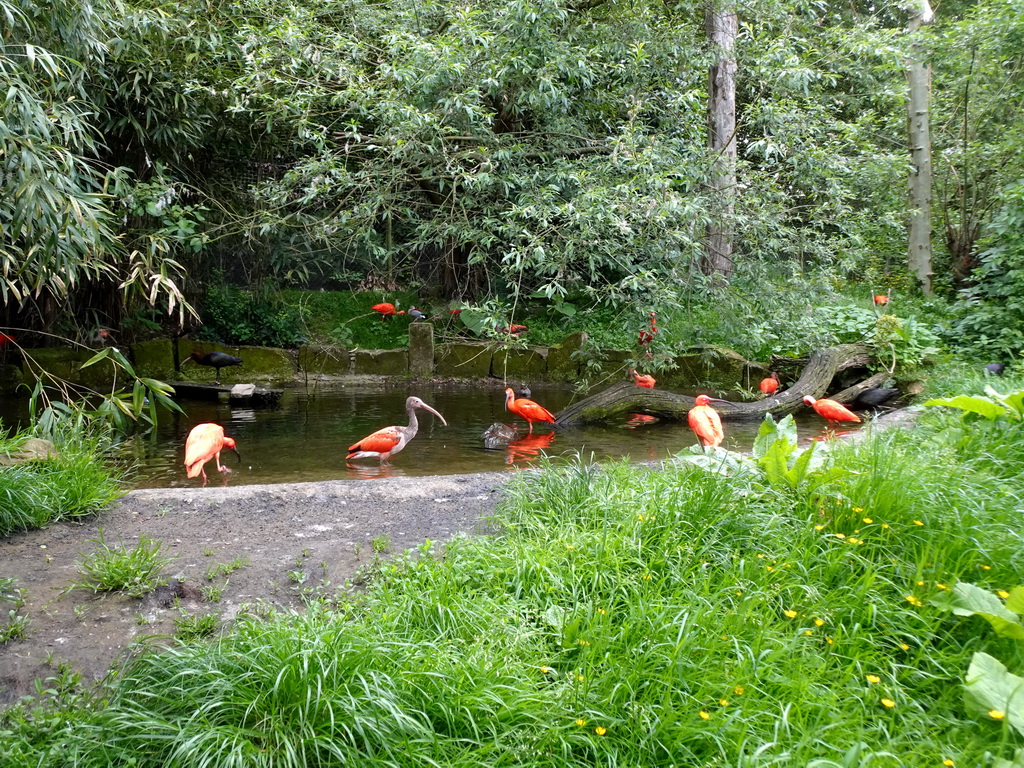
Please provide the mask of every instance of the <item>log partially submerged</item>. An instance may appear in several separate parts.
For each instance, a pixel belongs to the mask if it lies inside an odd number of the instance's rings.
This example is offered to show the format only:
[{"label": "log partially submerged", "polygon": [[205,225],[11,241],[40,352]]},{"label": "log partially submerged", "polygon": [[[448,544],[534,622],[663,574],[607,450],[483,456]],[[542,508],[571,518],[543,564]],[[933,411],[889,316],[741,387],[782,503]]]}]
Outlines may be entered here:
[{"label": "log partially submerged", "polygon": [[[801,399],[807,394],[819,399],[825,394],[837,373],[846,369],[865,366],[871,357],[868,348],[859,344],[845,344],[817,351],[810,357],[799,378],[793,385],[769,398],[745,403],[717,402],[713,405],[724,421],[761,420],[767,412],[779,418],[804,406]],[[647,389],[625,381],[569,406],[556,415],[555,427],[563,427],[614,420],[633,413],[646,414],[666,419],[683,421],[694,404],[694,398],[658,389]],[[889,375],[882,372],[833,396],[840,402],[851,402],[862,389],[880,384]]]}]

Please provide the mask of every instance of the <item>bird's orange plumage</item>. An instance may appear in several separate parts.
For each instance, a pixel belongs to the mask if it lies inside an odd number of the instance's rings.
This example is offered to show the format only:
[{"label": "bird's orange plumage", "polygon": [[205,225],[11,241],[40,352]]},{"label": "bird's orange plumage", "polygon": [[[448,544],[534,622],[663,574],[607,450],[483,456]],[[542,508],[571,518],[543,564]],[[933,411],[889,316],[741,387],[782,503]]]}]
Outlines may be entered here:
[{"label": "bird's orange plumage", "polygon": [[396,311],[396,308],[394,304],[385,302],[386,303],[380,303],[372,306],[371,309],[379,313],[384,317],[392,315],[402,315],[406,313],[403,311]]},{"label": "bird's orange plumage", "polygon": [[629,373],[634,377],[635,384],[641,387],[648,388],[654,388],[656,384],[656,381],[653,376],[639,374],[637,371],[630,369]]},{"label": "bird's orange plumage", "polygon": [[346,458],[353,458],[355,453],[362,451],[366,451],[377,452],[383,454],[390,452],[401,440],[401,436],[395,426],[389,426],[376,431],[362,440],[352,445],[348,448],[349,454]]},{"label": "bird's orange plumage", "polygon": [[705,395],[699,395],[695,401],[695,405],[688,413],[688,423],[703,447],[720,445],[724,438],[724,433],[719,415],[715,409],[709,405],[710,399]]},{"label": "bird's orange plumage", "polygon": [[803,399],[806,404],[811,406],[818,414],[827,420],[830,424],[842,422],[861,422],[861,419],[854,413],[836,401],[829,399],[816,399],[810,396],[805,396]]},{"label": "bird's orange plumage", "polygon": [[767,377],[760,382],[759,387],[760,391],[765,395],[772,395],[777,392],[780,384],[778,376],[776,373],[772,373],[770,377]]},{"label": "bird's orange plumage", "polygon": [[506,388],[506,408],[511,412],[518,415],[529,423],[529,432],[532,434],[532,423],[539,422],[555,423],[555,416],[542,406],[532,400],[525,398],[515,398],[515,392],[510,388]]},{"label": "bird's orange plumage", "polygon": [[201,474],[205,477],[204,464],[212,458],[216,457],[218,471],[224,472],[226,468],[221,466],[219,456],[220,452],[225,449],[236,449],[236,443],[233,438],[225,437],[223,427],[213,423],[204,423],[193,428],[187,438],[185,449],[185,464],[188,478],[194,478]]},{"label": "bird's orange plumage", "polygon": [[889,297],[884,294],[874,295],[873,300],[876,305],[887,305],[889,302]]}]

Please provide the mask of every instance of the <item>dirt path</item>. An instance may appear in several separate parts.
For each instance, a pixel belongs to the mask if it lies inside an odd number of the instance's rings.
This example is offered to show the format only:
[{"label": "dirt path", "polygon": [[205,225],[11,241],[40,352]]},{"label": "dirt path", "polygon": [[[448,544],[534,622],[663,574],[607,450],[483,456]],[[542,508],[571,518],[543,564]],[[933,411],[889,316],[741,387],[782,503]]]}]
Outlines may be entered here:
[{"label": "dirt path", "polygon": [[[329,595],[373,559],[375,548],[397,551],[422,544],[428,538],[441,544],[459,532],[478,531],[512,473],[482,474],[195,489],[135,490],[100,514],[80,524],[61,524],[0,540],[0,577],[16,577],[15,587],[25,590],[26,604],[17,612],[30,620],[26,636],[0,647],[0,708],[35,692],[35,680],[53,676],[59,664],[68,662],[87,681],[101,679],[133,643],[148,636],[174,634],[176,617],[214,613],[227,622],[244,606],[262,603],[301,610],[303,590],[323,589]],[[100,534],[108,545],[134,546],[142,535],[165,545],[164,553],[176,557],[163,573],[172,577],[168,586],[141,598],[79,590],[64,593],[79,577],[78,566],[84,553],[93,553]],[[229,574],[207,578],[211,571],[234,562],[248,563]],[[203,588],[223,588],[218,603],[204,597]],[[11,604],[0,604],[5,615]]]}]

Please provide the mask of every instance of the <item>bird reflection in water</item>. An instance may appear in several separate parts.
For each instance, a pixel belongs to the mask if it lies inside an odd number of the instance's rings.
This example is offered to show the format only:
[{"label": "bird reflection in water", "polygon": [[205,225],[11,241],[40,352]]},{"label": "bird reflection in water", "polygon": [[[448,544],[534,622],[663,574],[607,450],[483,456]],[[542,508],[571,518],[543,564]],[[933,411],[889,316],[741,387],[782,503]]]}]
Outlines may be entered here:
[{"label": "bird reflection in water", "polygon": [[355,479],[365,480],[391,478],[394,477],[403,477],[407,475],[405,471],[387,462],[375,464],[359,464],[351,462],[346,462],[346,466],[349,471],[349,476]]},{"label": "bird reflection in water", "polygon": [[512,465],[518,462],[527,462],[539,458],[544,450],[555,440],[555,432],[529,434],[520,438],[510,441],[506,447],[506,464]]},{"label": "bird reflection in water", "polygon": [[817,441],[829,441],[833,439],[856,433],[862,431],[856,427],[838,427],[836,428],[831,428],[824,432],[813,436],[810,440]]},{"label": "bird reflection in water", "polygon": [[658,418],[654,416],[645,414],[635,413],[630,415],[629,419],[625,422],[625,426],[630,429],[634,429],[657,422]]}]

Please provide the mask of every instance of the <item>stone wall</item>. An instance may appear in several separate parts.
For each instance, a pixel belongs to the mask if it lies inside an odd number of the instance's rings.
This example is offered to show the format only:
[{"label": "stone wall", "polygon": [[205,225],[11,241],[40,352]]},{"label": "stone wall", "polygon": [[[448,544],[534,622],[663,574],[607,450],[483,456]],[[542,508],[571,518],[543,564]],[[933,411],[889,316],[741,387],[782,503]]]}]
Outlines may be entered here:
[{"label": "stone wall", "polygon": [[[409,348],[389,350],[354,350],[325,346],[304,346],[296,351],[259,347],[233,347],[184,339],[156,339],[131,346],[131,359],[138,375],[168,381],[213,382],[216,370],[191,361],[190,354],[220,351],[242,358],[244,364],[220,369],[220,381],[225,384],[244,382],[286,384],[303,377],[367,375],[480,379],[490,377],[506,381],[576,381],[581,375],[579,351],[586,341],[586,333],[576,333],[549,347],[502,348],[485,342],[436,343],[431,323],[411,323]],[[750,363],[731,351],[705,347],[675,358],[675,369],[656,374],[660,387],[714,386],[722,390],[739,385],[749,387],[766,373],[762,366]],[[37,366],[67,380],[96,387],[106,387],[114,382],[114,370],[106,363],[82,369],[81,364],[91,356],[92,352],[55,348],[26,351],[34,360],[0,381],[10,389],[20,381],[32,379],[31,369]],[[624,379],[626,364],[635,353],[628,350],[605,350],[598,362],[601,371],[612,380]]]}]

